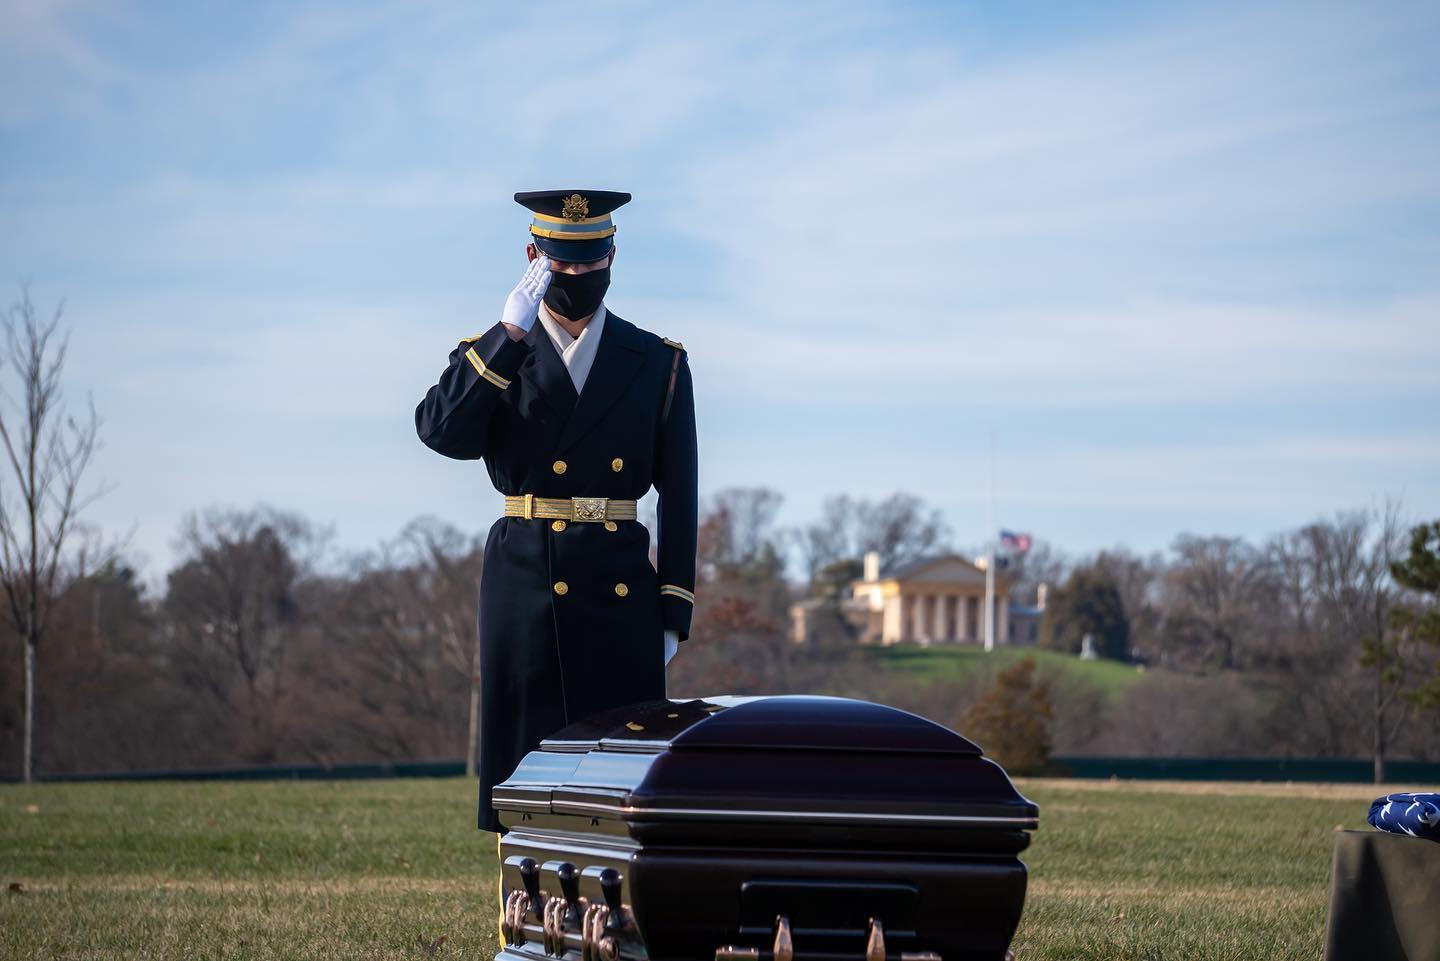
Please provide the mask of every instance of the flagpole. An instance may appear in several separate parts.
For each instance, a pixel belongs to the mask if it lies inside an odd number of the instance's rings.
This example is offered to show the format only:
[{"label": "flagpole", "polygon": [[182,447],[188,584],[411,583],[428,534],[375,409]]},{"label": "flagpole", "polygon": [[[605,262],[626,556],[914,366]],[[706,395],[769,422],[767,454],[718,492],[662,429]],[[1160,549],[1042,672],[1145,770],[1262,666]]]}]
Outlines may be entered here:
[{"label": "flagpole", "polygon": [[993,651],[995,644],[995,619],[994,615],[995,599],[995,541],[997,529],[995,506],[995,438],[993,428],[989,434],[990,446],[989,519],[989,531],[986,570],[985,616],[984,629],[984,650],[988,652]]}]

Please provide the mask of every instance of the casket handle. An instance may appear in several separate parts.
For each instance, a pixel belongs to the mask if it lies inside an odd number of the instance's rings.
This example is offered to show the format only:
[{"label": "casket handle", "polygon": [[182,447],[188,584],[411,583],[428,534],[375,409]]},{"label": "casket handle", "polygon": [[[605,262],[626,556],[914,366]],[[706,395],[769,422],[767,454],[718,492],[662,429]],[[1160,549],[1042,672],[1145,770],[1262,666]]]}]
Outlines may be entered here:
[{"label": "casket handle", "polygon": [[556,954],[562,951],[563,947],[557,949],[557,938],[561,935],[557,934],[557,916],[564,903],[562,899],[555,897],[550,897],[544,904],[542,923],[543,935],[543,947],[546,954]]},{"label": "casket handle", "polygon": [[776,932],[772,952],[774,961],[793,961],[794,953],[790,922],[786,915],[782,914],[777,916],[776,923]]},{"label": "casket handle", "polygon": [[865,955],[867,961],[886,961],[886,952],[883,930],[883,924],[879,918],[871,917],[868,923],[869,928]]},{"label": "casket handle", "polygon": [[[776,961],[772,950],[745,946],[727,945],[716,949],[714,961]],[[943,961],[942,956],[936,951],[904,951],[887,955],[887,961]],[[857,954],[846,956],[831,952],[808,952],[801,950],[792,955],[793,961],[834,961],[846,957],[861,961],[861,956]],[[1006,955],[1006,961],[1012,961],[1014,955]]]},{"label": "casket handle", "polygon": [[598,932],[603,929],[604,915],[608,910],[605,905],[598,903],[589,903],[582,919],[581,937],[582,941],[582,961],[597,961],[598,955],[597,943],[599,939]]},{"label": "casket handle", "polygon": [[609,911],[608,930],[617,930],[624,927],[624,908],[621,900],[623,879],[617,870],[607,867],[600,872],[599,883],[604,900]]},{"label": "casket handle", "polygon": [[520,890],[511,890],[507,896],[502,921],[502,930],[507,942],[518,946],[525,944],[524,927],[524,916],[529,904],[527,894]]},{"label": "casket handle", "polygon": [[543,903],[542,924],[545,952],[562,956],[566,948],[566,927],[568,923],[579,924],[584,907],[579,896],[579,872],[574,864],[566,861],[547,861],[540,869],[545,872],[553,872],[559,884],[562,896],[548,898]]},{"label": "casket handle", "polygon": [[596,953],[600,961],[614,961],[618,956],[618,935],[625,926],[625,912],[621,899],[623,882],[620,873],[612,868],[606,867],[600,872],[599,881],[606,908],[599,919],[601,923],[596,925],[594,947]]},{"label": "casket handle", "polygon": [[541,916],[543,904],[538,881],[540,875],[534,858],[516,855],[505,858],[505,866],[514,867],[520,875],[524,890],[512,890],[507,894],[502,916],[502,932],[507,942],[522,945],[526,941],[524,929],[527,911],[534,909],[537,919]]},{"label": "casket handle", "polygon": [[[732,945],[717,948],[714,955],[715,961],[821,961],[832,961],[843,956],[828,952],[795,951],[790,921],[786,915],[781,914],[776,917],[776,931],[774,943],[770,950]],[[897,953],[887,953],[882,920],[876,917],[868,919],[864,961],[944,961],[936,951],[904,951]]]},{"label": "casket handle", "polygon": [[518,865],[518,872],[528,895],[530,904],[537,906],[537,916],[539,910],[538,906],[541,902],[541,894],[539,886],[539,867],[533,858],[523,856]]},{"label": "casket handle", "polygon": [[559,881],[564,899],[568,908],[574,911],[579,912],[579,877],[576,866],[569,862],[563,862],[556,867],[556,875]]}]

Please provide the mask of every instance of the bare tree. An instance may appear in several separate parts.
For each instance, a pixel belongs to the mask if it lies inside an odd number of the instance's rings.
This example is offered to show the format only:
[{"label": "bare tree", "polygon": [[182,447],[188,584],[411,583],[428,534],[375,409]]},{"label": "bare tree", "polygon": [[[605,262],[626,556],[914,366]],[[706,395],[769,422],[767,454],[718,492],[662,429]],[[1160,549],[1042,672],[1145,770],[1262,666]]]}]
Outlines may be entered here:
[{"label": "bare tree", "polygon": [[356,558],[352,577],[338,589],[334,614],[322,620],[321,627],[329,652],[340,652],[345,662],[326,672],[326,683],[338,700],[337,710],[369,749],[391,758],[443,753],[457,749],[461,696],[468,695],[467,771],[473,774],[478,739],[479,685],[479,636],[475,611],[483,560],[484,540],[427,515],[410,522],[396,539]]},{"label": "bare tree", "polygon": [[1392,578],[1391,564],[1401,556],[1402,529],[1398,505],[1391,501],[1379,510],[1343,517],[1333,530],[1343,536],[1329,550],[1319,583],[1321,606],[1335,620],[1336,628],[1361,649],[1360,665],[1374,670],[1371,706],[1373,781],[1384,783],[1386,752],[1411,711],[1402,696],[1408,682],[1407,663],[1403,650],[1392,641],[1390,612],[1397,600],[1398,590]]},{"label": "bare tree", "polygon": [[1028,604],[1036,600],[1038,588],[1042,583],[1052,590],[1063,583],[1074,565],[1070,558],[1047,541],[1036,539],[1027,551],[1016,554],[1010,569],[1016,578],[1010,593],[1010,599],[1018,603]]},{"label": "bare tree", "polygon": [[91,562],[105,562],[86,555],[114,553],[99,545],[93,553],[86,544],[73,558],[67,552],[77,535],[78,514],[105,491],[104,485],[83,498],[78,491],[98,443],[99,419],[87,395],[88,417],[78,421],[65,411],[60,382],[69,334],[54,339],[63,310],[63,301],[48,322],[38,319],[26,286],[19,301],[8,310],[4,319],[8,367],[17,380],[19,397],[3,396],[4,406],[0,411],[0,435],[13,476],[15,497],[0,487],[0,578],[7,602],[6,619],[24,641],[24,672],[25,678],[22,777],[27,783],[34,779],[36,662],[54,602]]},{"label": "bare tree", "polygon": [[779,572],[776,566],[780,558],[774,521],[784,496],[777,491],[763,487],[732,487],[715,492],[703,513],[714,529],[706,544],[709,561],[723,580],[738,580],[757,572]]},{"label": "bare tree", "polygon": [[[1363,732],[1368,731],[1376,781],[1383,780],[1386,754],[1411,713],[1403,699],[1408,680],[1406,651],[1395,643],[1388,615],[1399,596],[1388,566],[1398,556],[1402,534],[1398,506],[1392,502],[1379,508],[1338,513],[1333,521],[1320,520],[1271,540],[1268,549],[1285,638],[1280,643],[1284,670],[1276,675],[1278,724],[1289,738],[1306,738],[1305,745],[1313,753],[1342,754],[1364,750]],[[1369,668],[1369,678],[1355,668]]]},{"label": "bare tree", "polygon": [[793,544],[798,554],[808,584],[814,590],[822,571],[840,563],[856,560],[854,544],[855,511],[853,502],[848,495],[840,494],[827,496],[820,507],[820,515],[814,523],[788,530],[785,535]]},{"label": "bare tree", "polygon": [[250,510],[213,508],[185,515],[177,547],[186,559],[168,575],[164,608],[176,663],[185,679],[210,695],[212,709],[243,718],[247,727],[244,753],[256,761],[271,761],[276,754],[281,712],[288,707],[293,671],[286,662],[304,626],[308,607],[303,595],[331,531],[317,528],[299,515],[265,507]]},{"label": "bare tree", "polygon": [[950,532],[941,511],[924,503],[918,496],[903,492],[897,492],[878,502],[862,501],[858,506],[857,554],[873,551],[878,552],[882,571],[894,565],[945,550],[950,541]]},{"label": "bare tree", "polygon": [[798,551],[812,586],[820,571],[838,561],[857,560],[870,550],[878,553],[882,572],[904,562],[946,550],[950,541],[950,533],[940,510],[927,505],[917,496],[901,491],[877,501],[853,498],[846,494],[830,495],[822,504],[820,517],[814,523],[786,532]]},{"label": "bare tree", "polygon": [[1228,668],[1236,667],[1242,655],[1253,656],[1253,650],[1244,650],[1247,641],[1256,640],[1259,626],[1276,593],[1271,568],[1264,554],[1242,539],[1231,537],[1202,537],[1182,533],[1174,543],[1176,558],[1163,583],[1168,602],[1164,628],[1166,649],[1178,645],[1196,651],[1216,666]]}]

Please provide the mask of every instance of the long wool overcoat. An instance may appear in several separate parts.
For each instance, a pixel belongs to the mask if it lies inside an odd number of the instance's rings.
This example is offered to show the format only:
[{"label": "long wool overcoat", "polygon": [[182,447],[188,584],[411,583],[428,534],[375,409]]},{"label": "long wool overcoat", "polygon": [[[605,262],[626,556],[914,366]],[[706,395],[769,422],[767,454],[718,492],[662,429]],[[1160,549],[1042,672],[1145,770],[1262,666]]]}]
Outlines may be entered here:
[{"label": "long wool overcoat", "polygon": [[697,536],[697,449],[691,374],[683,347],[629,323],[608,309],[593,363],[580,394],[538,319],[522,340],[512,340],[501,323],[461,342],[449,354],[448,365],[414,410],[417,435],[426,446],[452,459],[483,460],[494,488],[505,494],[557,498],[578,496],[640,499],[653,486],[658,490],[656,563],[651,565],[649,531],[639,519],[607,523],[499,516],[488,529],[479,594],[480,670],[479,827],[502,832],[489,794],[544,737],[595,712],[664,695],[663,630],[675,629],[683,642],[689,633],[694,596]]}]

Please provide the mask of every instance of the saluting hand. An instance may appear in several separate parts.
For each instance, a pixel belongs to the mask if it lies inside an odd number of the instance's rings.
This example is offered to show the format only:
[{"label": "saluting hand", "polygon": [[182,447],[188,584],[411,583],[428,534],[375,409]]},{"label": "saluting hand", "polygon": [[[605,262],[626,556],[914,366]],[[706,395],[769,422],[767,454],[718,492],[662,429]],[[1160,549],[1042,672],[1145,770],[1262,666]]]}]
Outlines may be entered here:
[{"label": "saluting hand", "polygon": [[530,262],[523,276],[507,297],[501,319],[504,324],[517,328],[523,333],[528,332],[536,317],[538,307],[551,280],[550,259],[541,254]]}]

